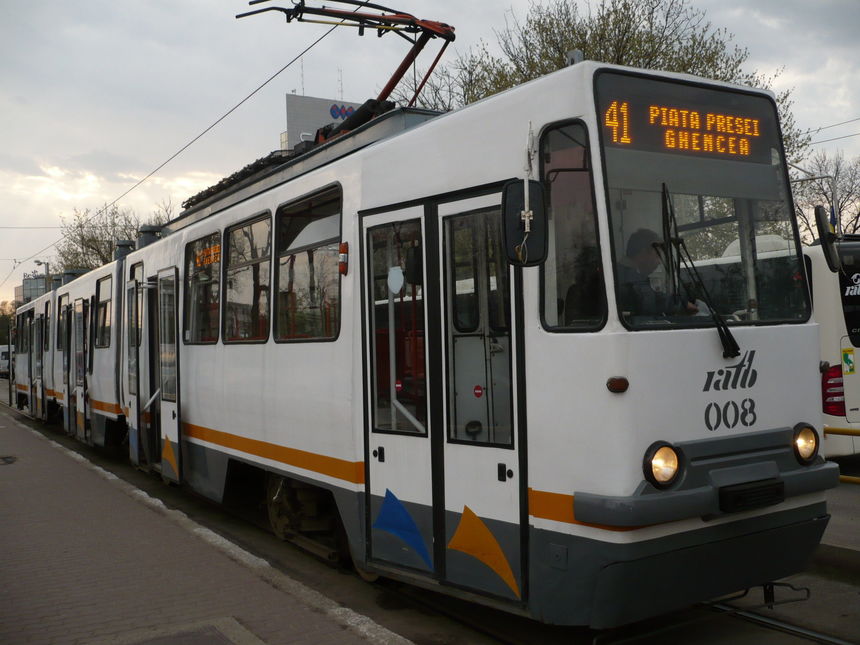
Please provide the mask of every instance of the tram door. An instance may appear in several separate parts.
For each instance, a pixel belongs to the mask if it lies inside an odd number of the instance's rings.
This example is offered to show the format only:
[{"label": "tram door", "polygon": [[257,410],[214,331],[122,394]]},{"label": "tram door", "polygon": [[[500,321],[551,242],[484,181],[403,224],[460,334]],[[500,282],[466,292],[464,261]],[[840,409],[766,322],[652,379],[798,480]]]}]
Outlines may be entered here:
[{"label": "tram door", "polygon": [[158,275],[158,323],[159,337],[158,350],[160,405],[160,427],[161,433],[159,443],[161,468],[162,477],[170,481],[179,482],[181,463],[180,464],[179,369],[177,335],[177,272],[175,268],[161,270]]},{"label": "tram door", "polygon": [[71,368],[70,354],[71,348],[72,312],[68,294],[64,294],[58,300],[57,312],[58,316],[58,326],[57,351],[61,353],[61,378],[59,383],[54,385],[59,388],[58,398],[62,401],[63,427],[66,433],[71,434],[71,420],[74,416],[70,414],[70,393],[72,389],[70,385],[71,380],[70,376]]},{"label": "tram door", "polygon": [[139,314],[142,322],[138,364],[139,376],[138,380],[139,402],[139,444],[143,461],[151,467],[157,469],[161,467],[160,433],[161,411],[161,397],[159,363],[159,336],[158,283],[157,278],[153,276],[137,287],[143,294],[138,300],[138,306],[142,306],[142,314]]},{"label": "tram door", "polygon": [[72,322],[72,332],[74,385],[70,393],[70,408],[71,434],[84,441],[87,439],[85,399],[86,394],[87,354],[88,302],[84,299],[77,299],[74,303]]},{"label": "tram door", "polygon": [[41,418],[44,406],[43,369],[43,342],[44,320],[42,314],[35,316],[32,323],[31,350],[30,354],[32,358],[31,371],[31,381],[30,412],[34,418]]},{"label": "tram door", "polygon": [[369,465],[368,493],[370,558],[377,562],[390,563],[435,575],[437,566],[434,544],[433,482],[431,463],[431,439],[439,419],[430,406],[427,372],[428,301],[424,285],[425,218],[421,206],[367,217],[363,219],[364,251],[366,352],[368,412],[367,458]]},{"label": "tram door", "polygon": [[140,371],[139,367],[141,330],[140,325],[140,316],[142,305],[140,298],[142,291],[136,279],[131,279],[126,285],[126,319],[125,323],[126,335],[125,341],[126,347],[126,358],[125,362],[126,376],[125,381],[127,385],[125,413],[127,419],[129,438],[129,457],[133,464],[141,464],[140,445],[140,412],[139,391]]},{"label": "tram door", "polygon": [[510,269],[502,248],[500,196],[495,195],[439,205],[438,212],[442,237],[444,293],[443,323],[446,352],[444,357],[446,426],[444,449],[446,580],[454,584],[511,600],[523,600],[521,537],[522,503],[519,470],[519,447],[514,425],[512,368],[513,360]]},{"label": "tram door", "polygon": [[494,596],[522,600],[521,503],[518,450],[513,411],[510,270],[500,248],[500,195],[496,195],[364,217],[365,310],[368,422],[368,490],[370,558],[378,564],[392,563],[430,574],[442,582]]}]

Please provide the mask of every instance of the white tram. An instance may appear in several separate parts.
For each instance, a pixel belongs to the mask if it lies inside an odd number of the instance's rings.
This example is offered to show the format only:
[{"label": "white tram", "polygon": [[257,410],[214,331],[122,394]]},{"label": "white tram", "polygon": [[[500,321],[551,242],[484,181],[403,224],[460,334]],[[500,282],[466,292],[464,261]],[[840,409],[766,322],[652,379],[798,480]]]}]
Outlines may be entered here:
[{"label": "white tram", "polygon": [[[798,572],[816,547],[828,520],[824,490],[837,485],[838,469],[817,455],[820,414],[817,332],[810,310],[775,104],[770,93],[693,78],[583,62],[443,116],[410,109],[392,110],[352,132],[195,199],[159,240],[68,286],[63,309],[98,338],[103,295],[91,286],[111,276],[110,345],[117,363],[99,362],[92,343],[87,361],[66,370],[85,411],[80,438],[97,442],[95,398],[120,409],[109,420],[127,424],[130,459],[220,502],[241,488],[264,495],[276,533],[332,553],[344,543],[359,570],[401,579],[553,623],[605,627],[623,624]],[[758,250],[756,240],[765,233],[784,240],[781,249]]]}]

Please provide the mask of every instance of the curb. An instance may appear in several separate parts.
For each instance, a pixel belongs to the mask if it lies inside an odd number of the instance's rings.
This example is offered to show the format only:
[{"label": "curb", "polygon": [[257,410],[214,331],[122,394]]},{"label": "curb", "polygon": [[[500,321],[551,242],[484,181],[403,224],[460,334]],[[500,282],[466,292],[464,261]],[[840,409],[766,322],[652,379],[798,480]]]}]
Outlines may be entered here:
[{"label": "curb", "polygon": [[[11,416],[11,420],[19,427],[47,442],[55,449],[83,465],[114,485],[131,498],[172,521],[184,529],[215,548],[232,560],[248,568],[272,586],[292,596],[311,609],[322,613],[341,626],[371,642],[387,645],[414,645],[411,641],[380,625],[368,617],[341,605],[317,591],[279,571],[266,560],[256,556],[220,535],[190,519],[185,513],[169,508],[160,500],[139,489],[106,470],[92,463],[85,457],[22,423],[18,418]],[[0,409],[14,410],[10,405],[0,402]]]}]

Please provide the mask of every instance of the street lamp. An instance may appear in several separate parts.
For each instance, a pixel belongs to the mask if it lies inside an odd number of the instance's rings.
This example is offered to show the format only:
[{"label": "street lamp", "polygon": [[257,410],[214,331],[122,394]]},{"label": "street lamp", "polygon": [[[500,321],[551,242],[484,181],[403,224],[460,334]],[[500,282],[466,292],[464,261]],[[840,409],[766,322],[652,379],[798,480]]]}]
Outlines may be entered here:
[{"label": "street lamp", "polygon": [[50,292],[50,266],[48,261],[35,260],[35,264],[38,266],[45,266],[45,293]]}]

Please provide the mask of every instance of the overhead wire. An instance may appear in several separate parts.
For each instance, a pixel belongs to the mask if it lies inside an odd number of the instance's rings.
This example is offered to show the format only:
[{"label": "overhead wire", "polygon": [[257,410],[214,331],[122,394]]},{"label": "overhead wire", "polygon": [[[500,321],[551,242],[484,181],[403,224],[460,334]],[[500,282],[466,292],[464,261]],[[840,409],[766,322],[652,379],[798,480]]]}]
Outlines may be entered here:
[{"label": "overhead wire", "polygon": [[803,135],[808,134],[815,132],[817,132],[853,122],[860,121],[860,117],[856,117],[845,121],[821,127],[811,128],[799,134]]},{"label": "overhead wire", "polygon": [[823,140],[810,142],[809,146],[810,145],[815,145],[823,143],[830,142],[857,136],[860,136],[860,132],[856,133],[841,136]]},{"label": "overhead wire", "polygon": [[[84,224],[91,222],[102,215],[118,202],[149,179],[210,131],[246,102],[325,38],[347,19],[343,19],[340,23],[335,24],[315,40],[292,59],[229,110],[154,169],[111,202],[82,222]],[[27,262],[61,242],[62,237],[24,259],[21,263]],[[15,270],[16,266],[6,276],[0,283],[0,289],[4,285]],[[368,3],[364,2],[353,10],[353,14]]]}]

